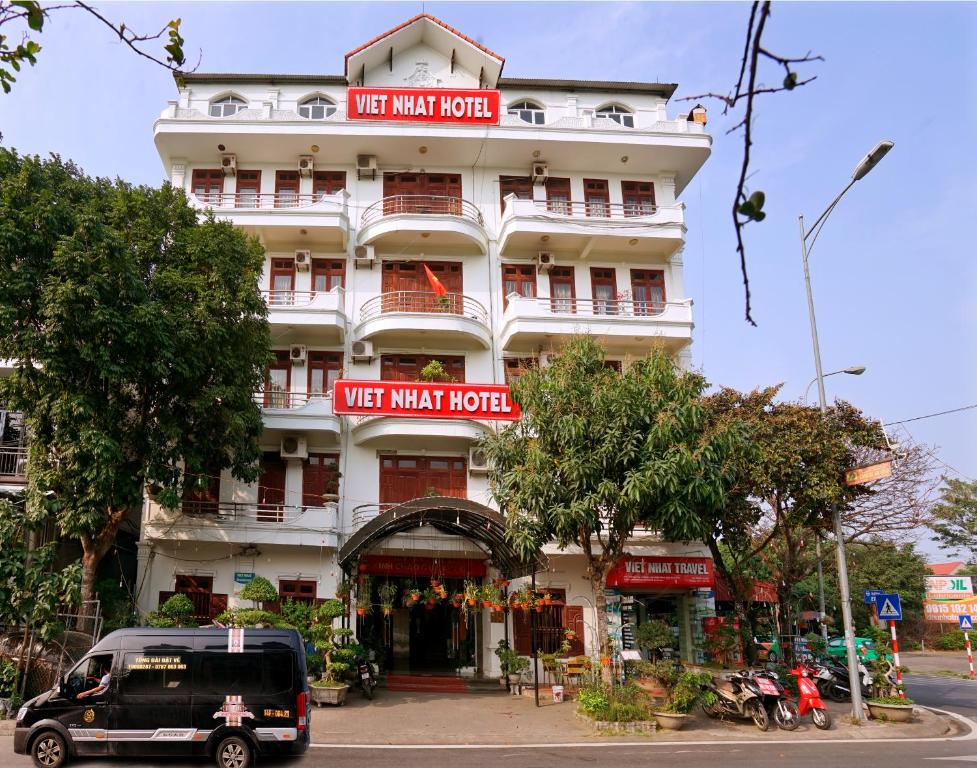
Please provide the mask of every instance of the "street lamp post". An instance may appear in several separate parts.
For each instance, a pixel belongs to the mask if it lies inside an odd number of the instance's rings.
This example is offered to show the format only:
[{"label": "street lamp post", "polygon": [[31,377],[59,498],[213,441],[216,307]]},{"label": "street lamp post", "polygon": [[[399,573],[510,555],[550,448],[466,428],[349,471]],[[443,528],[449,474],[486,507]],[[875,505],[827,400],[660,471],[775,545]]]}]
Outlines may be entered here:
[{"label": "street lamp post", "polygon": [[[816,531],[816,551],[819,609],[820,629],[823,640],[827,643],[828,637],[828,629],[823,620],[826,614],[823,570],[822,559],[821,536],[820,531]],[[823,378],[838,374],[861,375],[866,371],[866,366],[850,366],[850,367],[825,374]],[[804,392],[802,401],[806,406],[808,392],[817,379],[815,378],[809,383]]]},{"label": "street lamp post", "polygon": [[[824,223],[843,196],[855,183],[870,172],[894,145],[892,141],[881,141],[869,152],[856,168],[849,183],[834,199],[817,219],[809,230],[805,229],[804,216],[799,216],[802,259],[820,406],[822,414],[827,413],[827,407],[822,366],[808,261],[810,252]],[[860,721],[864,720],[857,655],[855,648],[845,544],[840,510],[836,508],[832,512],[833,527],[835,536],[839,585],[853,714]]]}]

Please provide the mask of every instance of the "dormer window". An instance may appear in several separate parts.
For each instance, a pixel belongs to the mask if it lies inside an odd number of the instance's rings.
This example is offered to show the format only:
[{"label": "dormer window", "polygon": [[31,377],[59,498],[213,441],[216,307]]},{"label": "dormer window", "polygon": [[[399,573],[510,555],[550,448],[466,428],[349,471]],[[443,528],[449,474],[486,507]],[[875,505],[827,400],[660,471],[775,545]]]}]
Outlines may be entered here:
[{"label": "dormer window", "polygon": [[604,118],[612,120],[625,127],[634,128],[634,116],[633,112],[625,107],[618,105],[610,105],[596,110],[596,116],[600,118]]},{"label": "dormer window", "polygon": [[209,112],[210,116],[219,118],[232,116],[247,107],[247,102],[237,96],[229,95],[214,101],[210,103]]},{"label": "dormer window", "polygon": [[536,125],[543,125],[545,120],[545,111],[542,106],[527,100],[512,104],[508,109],[508,115],[515,115],[525,122]]},{"label": "dormer window", "polygon": [[302,102],[298,109],[300,116],[307,119],[320,120],[335,114],[337,107],[335,102],[328,98],[323,96],[316,96]]}]

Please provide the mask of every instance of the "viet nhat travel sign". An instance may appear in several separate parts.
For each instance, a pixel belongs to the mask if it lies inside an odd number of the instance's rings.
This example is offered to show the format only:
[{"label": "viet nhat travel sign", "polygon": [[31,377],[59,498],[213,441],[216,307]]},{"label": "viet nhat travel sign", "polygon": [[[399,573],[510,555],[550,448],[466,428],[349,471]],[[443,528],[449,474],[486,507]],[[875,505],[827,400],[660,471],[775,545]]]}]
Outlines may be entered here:
[{"label": "viet nhat travel sign", "polygon": [[426,382],[344,380],[335,381],[333,392],[334,413],[338,415],[375,416],[477,420],[494,420],[515,421],[522,417],[519,407],[511,398],[508,386],[502,385]]},{"label": "viet nhat travel sign", "polygon": [[347,118],[351,120],[498,125],[500,117],[500,94],[498,90],[480,89],[400,88],[358,87],[350,86],[347,92]]},{"label": "viet nhat travel sign", "polygon": [[713,564],[711,558],[670,556],[624,556],[608,573],[606,583],[608,587],[626,588],[630,587],[679,588],[687,589],[700,588],[714,588]]}]

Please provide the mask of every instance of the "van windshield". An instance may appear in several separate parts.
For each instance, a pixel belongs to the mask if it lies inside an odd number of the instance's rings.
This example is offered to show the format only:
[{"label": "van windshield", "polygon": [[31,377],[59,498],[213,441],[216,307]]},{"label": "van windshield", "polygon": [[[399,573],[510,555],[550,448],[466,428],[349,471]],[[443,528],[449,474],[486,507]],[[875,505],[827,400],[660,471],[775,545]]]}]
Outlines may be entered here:
[{"label": "van windshield", "polygon": [[84,660],[75,667],[67,676],[65,680],[65,692],[68,697],[73,699],[86,698],[97,698],[103,696],[109,688],[112,658],[111,654],[92,657]]}]

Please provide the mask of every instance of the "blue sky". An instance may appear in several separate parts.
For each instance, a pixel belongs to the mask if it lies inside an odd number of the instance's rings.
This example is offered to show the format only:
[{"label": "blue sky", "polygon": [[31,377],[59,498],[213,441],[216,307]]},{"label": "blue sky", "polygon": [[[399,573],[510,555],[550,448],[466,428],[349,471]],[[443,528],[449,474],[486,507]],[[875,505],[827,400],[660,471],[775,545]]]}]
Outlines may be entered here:
[{"label": "blue sky", "polygon": [[[817,81],[792,93],[763,97],[757,108],[752,187],[766,192],[768,219],[747,229],[756,329],[743,321],[743,299],[729,211],[742,148],[739,135],[725,136],[729,123],[712,103],[709,127],[715,138],[713,156],[684,194],[689,232],[685,254],[687,294],[695,300],[694,359],[712,382],[744,389],[784,381],[784,397],[799,398],[814,374],[798,244],[798,213],[813,219],[845,184],[862,155],[882,137],[895,141],[895,149],[869,176],[854,186],[826,226],[810,259],[825,371],[865,364],[865,375],[827,378],[828,398],[843,397],[882,421],[895,421],[977,403],[977,276],[972,229],[977,201],[977,162],[971,148],[977,122],[977,5],[960,3],[788,3],[775,3],[766,38],[769,49],[793,56],[812,50],[827,59],[801,71],[818,75]],[[677,98],[703,91],[726,91],[736,75],[749,8],[747,3],[426,3],[423,8],[506,57],[505,75],[678,82]],[[107,31],[81,13],[62,11],[48,22],[37,67],[21,73],[12,95],[0,96],[0,126],[5,144],[31,153],[59,152],[93,173],[156,185],[164,176],[152,142],[152,122],[176,91],[169,74],[124,50]],[[180,16],[189,51],[204,50],[200,71],[341,73],[344,53],[421,10],[421,3],[103,3],[106,14],[144,32]],[[905,424],[912,436],[935,447],[948,473],[977,479],[976,410]],[[783,77],[771,68],[766,80],[776,83]],[[671,115],[687,107],[674,100]]]}]

